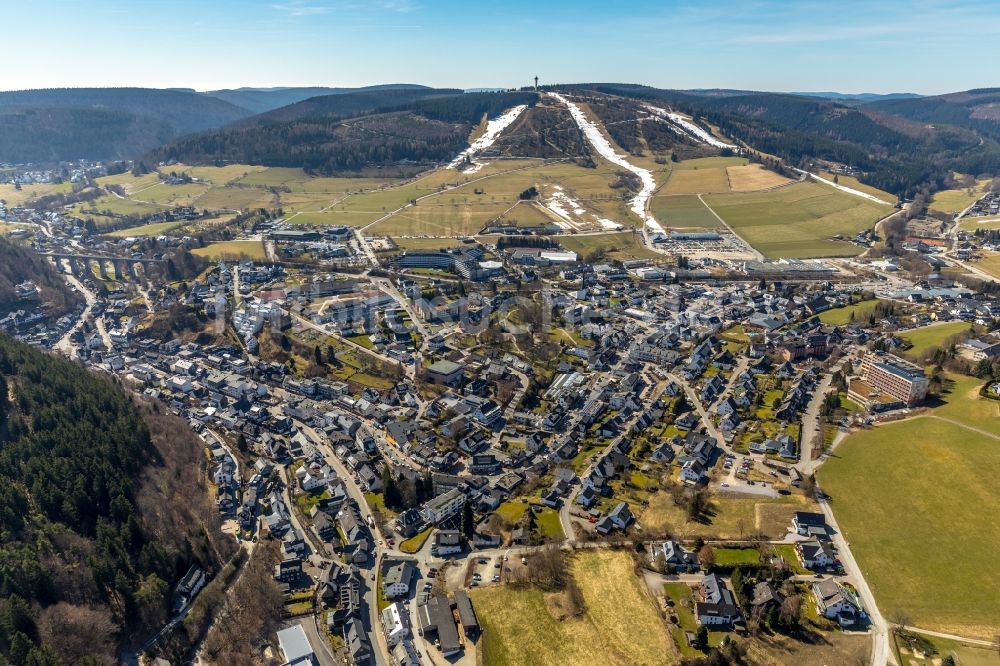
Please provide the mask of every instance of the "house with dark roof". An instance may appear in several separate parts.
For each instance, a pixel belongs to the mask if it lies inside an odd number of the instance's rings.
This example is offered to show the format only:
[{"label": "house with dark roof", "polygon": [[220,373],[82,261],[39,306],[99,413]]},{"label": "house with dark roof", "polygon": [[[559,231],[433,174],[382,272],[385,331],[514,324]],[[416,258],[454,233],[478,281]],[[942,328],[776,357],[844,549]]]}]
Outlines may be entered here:
[{"label": "house with dark roof", "polygon": [[697,622],[702,625],[722,625],[733,624],[740,619],[741,615],[733,594],[726,586],[722,579],[713,573],[703,578],[699,589],[701,600],[695,603],[695,613]]},{"label": "house with dark roof", "polygon": [[796,512],[793,517],[792,522],[792,526],[795,532],[800,535],[824,538],[828,536],[827,526],[824,514],[816,512]]},{"label": "house with dark roof", "polygon": [[442,655],[446,658],[459,653],[462,649],[458,632],[451,606],[446,597],[442,596],[435,596],[417,606],[418,629],[420,634],[426,641],[436,644]]}]

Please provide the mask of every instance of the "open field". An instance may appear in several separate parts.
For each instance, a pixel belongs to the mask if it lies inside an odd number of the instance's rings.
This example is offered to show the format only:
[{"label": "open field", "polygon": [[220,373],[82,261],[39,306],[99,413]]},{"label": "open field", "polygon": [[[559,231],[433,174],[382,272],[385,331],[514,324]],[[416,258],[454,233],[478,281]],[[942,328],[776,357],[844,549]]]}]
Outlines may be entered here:
[{"label": "open field", "polygon": [[933,409],[933,414],[960,422],[986,431],[1000,437],[1000,402],[983,398],[978,394],[985,381],[971,377],[948,373],[946,377],[948,384],[947,390],[941,398],[943,403]]},{"label": "open field", "polygon": [[980,179],[971,191],[964,189],[951,189],[939,191],[934,194],[929,207],[933,210],[949,213],[959,213],[977,200],[986,192],[990,179]]},{"label": "open field", "polygon": [[69,192],[72,191],[72,184],[68,182],[60,184],[24,184],[19,191],[14,184],[5,183],[0,184],[0,201],[4,201],[8,207],[12,207],[21,206],[27,201],[41,197],[49,194]]},{"label": "open field", "polygon": [[868,663],[870,655],[872,642],[870,636],[853,632],[847,633],[836,631],[823,633],[822,639],[814,642],[797,640],[778,634],[767,635],[762,633],[749,641],[748,652],[751,663],[763,666],[784,666],[790,664],[797,666],[826,666]]},{"label": "open field", "polygon": [[786,177],[765,168],[758,164],[748,164],[744,166],[731,166],[726,168],[731,191],[738,192],[743,192],[763,190],[790,184],[792,181]]},{"label": "open field", "polygon": [[258,260],[265,260],[265,254],[262,242],[258,240],[237,240],[212,243],[203,248],[196,248],[192,250],[192,254],[204,257],[210,260],[217,260],[247,258]]},{"label": "open field", "polygon": [[852,313],[856,322],[862,322],[866,320],[880,301],[877,299],[864,300],[845,307],[828,310],[823,312],[818,315],[819,319],[825,324],[841,326],[850,323]]},{"label": "open field", "polygon": [[800,182],[768,192],[729,194],[717,194],[705,197],[706,202],[744,239],[769,258],[795,258],[855,255],[861,251],[857,246],[833,239],[834,234],[850,237],[874,224],[879,217],[889,212],[889,208],[814,182]]},{"label": "open field", "polygon": [[[292,222],[300,224],[352,224],[351,215],[336,216],[321,212],[350,195],[386,186],[393,181],[389,178],[334,178],[310,176],[300,169],[273,168],[245,165],[231,165],[223,167],[193,167],[185,165],[173,165],[137,178],[128,173],[97,179],[100,185],[121,185],[129,195],[124,200],[111,193],[76,207],[77,213],[86,216],[88,210],[124,215],[144,215],[179,205],[189,205],[202,209],[236,211],[264,207],[281,208]],[[174,185],[161,182],[160,177],[172,174],[190,175],[196,181]],[[368,223],[372,218],[372,214],[356,217],[354,224]]]},{"label": "open field", "polygon": [[691,228],[710,229],[719,228],[723,226],[718,220],[696,195],[657,195],[650,200],[650,210],[654,216],[664,227],[675,228]]},{"label": "open field", "polygon": [[979,638],[991,638],[1000,628],[1000,570],[994,564],[996,543],[1000,542],[1000,491],[995,480],[1000,466],[1000,441],[935,418],[922,417],[863,431],[849,437],[818,473],[819,479],[829,496],[838,520],[883,612],[890,617],[897,608],[906,611],[915,626]]},{"label": "open field", "polygon": [[431,250],[446,249],[458,247],[465,245],[462,241],[456,238],[437,238],[433,237],[427,238],[394,238],[392,239],[401,250]]},{"label": "open field", "polygon": [[[893,205],[897,202],[898,198],[894,195],[869,185],[863,183],[853,176],[843,175],[837,175],[837,183],[846,187],[870,194],[888,203]],[[827,172],[821,172],[816,175],[831,182],[834,180],[834,174]]]},{"label": "open field", "polygon": [[790,527],[793,514],[797,511],[815,510],[815,504],[800,495],[785,496],[773,499],[730,495],[715,495],[711,499],[703,521],[690,521],[682,508],[675,505],[670,494],[666,492],[656,492],[649,499],[649,504],[639,518],[645,532],[659,533],[670,532],[680,538],[711,537],[741,539],[759,532],[775,540],[784,537]]},{"label": "open field", "polygon": [[540,206],[532,202],[520,201],[512,208],[498,218],[498,223],[519,227],[528,227],[552,224],[555,219]]},{"label": "open field", "polygon": [[936,324],[911,330],[901,334],[901,338],[913,346],[904,352],[904,355],[916,359],[922,358],[924,354],[936,347],[943,345],[947,339],[970,328],[970,323],[961,321]]},{"label": "open field", "polygon": [[731,191],[730,183],[727,168],[747,166],[748,162],[745,158],[733,157],[709,157],[687,160],[674,164],[668,182],[656,193],[665,195],[670,194],[725,193]]},{"label": "open field", "polygon": [[154,236],[165,234],[176,229],[184,226],[189,223],[183,220],[169,222],[153,223],[137,227],[116,230],[106,234],[109,236],[121,238],[131,237]]},{"label": "open field", "polygon": [[383,192],[354,196],[334,207],[336,211],[349,211],[365,204],[376,211],[375,219],[419,196],[426,196],[416,204],[375,225],[372,232],[390,235],[427,235],[450,236],[474,234],[519,202],[519,195],[534,185],[541,193],[540,200],[545,201],[559,188],[586,211],[574,220],[585,227],[600,229],[597,219],[604,218],[627,225],[638,223],[629,216],[622,190],[610,187],[617,178],[618,168],[601,161],[594,170],[563,162],[553,163],[516,161],[507,164],[507,170],[484,176],[479,173],[467,176],[450,169],[442,169],[424,178],[433,183],[463,183],[441,192],[422,192],[415,189],[421,181]]},{"label": "open field", "polygon": [[597,251],[603,251],[607,260],[646,259],[656,261],[664,261],[666,256],[645,247],[638,236],[632,232],[617,232],[606,234],[582,235],[563,235],[554,238],[566,249],[576,252],[582,257],[586,257]]},{"label": "open field", "polygon": [[974,266],[980,270],[996,278],[1000,279],[1000,253],[983,251],[983,258],[970,264]]},{"label": "open field", "polygon": [[955,658],[957,664],[964,666],[1000,666],[1000,657],[995,649],[971,645],[957,641],[934,637],[920,634],[920,639],[933,647],[936,652],[925,656],[919,655],[910,650],[900,639],[895,638],[896,648],[902,658],[901,662],[909,666],[939,666],[941,659],[949,655]]},{"label": "open field", "polygon": [[196,201],[197,208],[237,210],[251,209],[271,206],[274,202],[274,198],[271,193],[261,189],[226,186],[213,187]]},{"label": "open field", "polygon": [[197,183],[193,182],[174,185],[165,183],[160,183],[144,189],[133,196],[133,200],[147,202],[167,207],[184,206],[192,205],[211,189],[212,185],[208,183]]},{"label": "open field", "polygon": [[644,587],[634,575],[632,560],[626,552],[598,551],[574,554],[571,570],[584,601],[585,613],[560,619],[564,593],[546,593],[538,589],[517,589],[507,585],[471,590],[471,595],[484,630],[482,645],[484,663],[492,666],[581,664],[594,666],[644,664],[668,664],[676,661],[666,629]]},{"label": "open field", "polygon": [[962,229],[973,231],[977,229],[989,230],[1000,229],[1000,217],[964,217],[959,224]]},{"label": "open field", "polygon": [[75,215],[85,219],[89,218],[94,220],[98,227],[111,222],[113,216],[142,216],[151,215],[162,212],[165,207],[156,204],[119,198],[113,195],[106,195],[94,200],[74,205],[71,209]]}]

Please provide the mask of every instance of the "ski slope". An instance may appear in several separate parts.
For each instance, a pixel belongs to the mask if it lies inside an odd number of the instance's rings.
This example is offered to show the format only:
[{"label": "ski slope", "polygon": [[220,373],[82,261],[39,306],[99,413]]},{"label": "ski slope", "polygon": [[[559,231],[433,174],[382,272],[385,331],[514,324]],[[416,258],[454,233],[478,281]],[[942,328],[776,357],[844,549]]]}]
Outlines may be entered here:
[{"label": "ski slope", "polygon": [[649,105],[644,105],[644,108],[655,115],[672,123],[679,132],[686,135],[703,144],[722,149],[726,149],[737,150],[737,146],[722,141],[707,132],[695,124],[688,118],[676,112],[669,112],[661,108]]},{"label": "ski slope", "polygon": [[508,127],[527,109],[527,105],[520,105],[511,108],[496,118],[488,121],[487,126],[483,134],[474,141],[453,160],[448,166],[452,168],[457,168],[464,162],[466,158],[470,158],[493,145],[500,134]]},{"label": "ski slope", "polygon": [[655,181],[650,171],[632,164],[622,155],[618,153],[593,122],[589,120],[582,110],[559,93],[548,93],[554,98],[567,107],[577,125],[593,148],[602,158],[631,172],[640,178],[642,187],[632,200],[630,208],[644,223],[650,232],[664,234],[665,230],[647,210],[649,200],[655,188]]}]

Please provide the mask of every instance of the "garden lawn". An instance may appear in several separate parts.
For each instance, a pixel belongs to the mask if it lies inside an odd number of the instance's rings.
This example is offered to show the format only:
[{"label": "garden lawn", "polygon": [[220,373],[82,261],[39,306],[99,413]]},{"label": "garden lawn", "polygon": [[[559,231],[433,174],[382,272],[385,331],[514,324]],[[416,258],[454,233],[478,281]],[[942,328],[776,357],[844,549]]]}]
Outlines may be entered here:
[{"label": "garden lawn", "polygon": [[405,553],[412,554],[417,553],[423,547],[430,535],[433,528],[429,528],[400,543],[400,550]]}]

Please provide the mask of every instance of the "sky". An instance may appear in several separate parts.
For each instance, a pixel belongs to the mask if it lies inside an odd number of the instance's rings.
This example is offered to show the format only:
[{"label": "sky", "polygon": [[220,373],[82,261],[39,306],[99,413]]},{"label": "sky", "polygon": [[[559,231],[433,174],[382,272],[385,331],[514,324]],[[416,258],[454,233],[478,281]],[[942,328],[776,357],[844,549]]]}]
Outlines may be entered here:
[{"label": "sky", "polygon": [[1000,1],[912,1],[714,0],[463,0],[0,0],[5,56],[0,72],[0,90],[97,86],[181,87],[202,90],[248,86],[352,86],[403,82],[445,87],[508,87],[528,85],[536,74],[542,83],[625,82],[668,88],[729,88],[778,91],[907,92],[929,94],[1000,85]]}]

